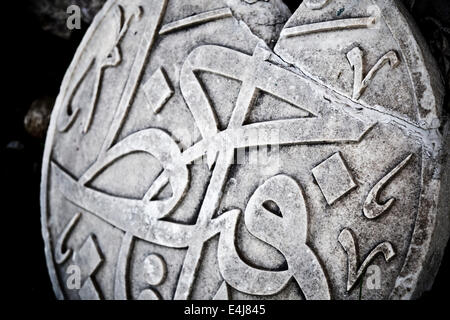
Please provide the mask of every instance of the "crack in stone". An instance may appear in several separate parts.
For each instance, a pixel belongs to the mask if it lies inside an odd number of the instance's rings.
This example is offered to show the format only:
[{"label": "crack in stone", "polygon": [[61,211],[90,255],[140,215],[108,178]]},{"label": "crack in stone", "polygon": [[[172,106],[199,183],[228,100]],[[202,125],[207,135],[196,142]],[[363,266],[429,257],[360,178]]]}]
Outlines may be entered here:
[{"label": "crack in stone", "polygon": [[324,99],[331,102],[341,104],[340,109],[344,112],[358,118],[362,117],[366,120],[394,125],[406,132],[408,136],[413,136],[422,142],[423,147],[427,150],[430,157],[437,157],[442,151],[443,146],[442,137],[443,137],[438,128],[423,128],[413,123],[374,107],[352,99],[337,91],[333,88],[322,82],[308,75],[296,66],[287,62],[280,56],[273,51],[271,51],[272,55],[280,60],[280,65],[297,74],[307,79],[320,88],[321,88],[325,91]]},{"label": "crack in stone", "polygon": [[[443,153],[443,137],[438,128],[423,128],[418,125],[382,110],[380,110],[381,106],[376,107],[368,105],[360,101],[356,101],[339,92],[333,88],[313,77],[308,75],[302,70],[296,66],[286,61],[267,45],[265,41],[255,34],[251,30],[247,23],[233,15],[233,18],[237,20],[248,32],[260,41],[259,45],[263,46],[272,56],[271,62],[292,72],[306,79],[311,83],[324,91],[324,99],[334,104],[339,110],[359,119],[366,121],[371,121],[375,123],[381,123],[393,125],[405,132],[407,136],[415,138],[423,147],[427,151],[427,155],[432,158],[437,158]],[[442,126],[446,126],[445,122]]]}]

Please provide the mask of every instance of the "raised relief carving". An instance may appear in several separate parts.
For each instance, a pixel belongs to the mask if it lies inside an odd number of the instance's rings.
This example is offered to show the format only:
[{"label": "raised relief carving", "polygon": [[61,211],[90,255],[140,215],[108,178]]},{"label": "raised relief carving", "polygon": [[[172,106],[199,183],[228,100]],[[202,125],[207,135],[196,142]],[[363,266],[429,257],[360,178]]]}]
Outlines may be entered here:
[{"label": "raised relief carving", "polygon": [[[127,69],[123,81],[109,89],[121,93],[119,105],[110,107],[114,117],[102,126],[104,130],[91,130],[95,141],[104,140],[96,161],[81,175],[72,173],[85,165],[85,158],[68,159],[64,149],[52,152],[59,136],[50,131],[42,186],[43,232],[49,254],[49,269],[57,296],[64,297],[59,277],[60,264],[68,260],[74,250],[73,261],[81,266],[82,278],[79,298],[100,299],[103,293],[96,284],[114,279],[113,298],[128,300],[132,287],[139,300],[161,300],[159,285],[164,284],[164,293],[172,292],[175,299],[189,299],[192,291],[220,300],[231,298],[231,289],[258,296],[296,292],[297,283],[306,299],[330,299],[334,280],[346,277],[340,273],[347,271],[347,291],[352,290],[379,253],[389,262],[396,254],[392,245],[386,241],[376,246],[360,264],[356,237],[350,229],[344,229],[337,239],[347,255],[348,271],[342,265],[329,281],[322,260],[331,265],[345,257],[319,235],[315,244],[307,236],[341,228],[342,219],[317,212],[314,227],[327,225],[326,229],[309,232],[307,199],[299,182],[277,170],[264,171],[264,184],[257,183],[253,168],[238,168],[236,176],[245,173],[243,189],[255,187],[242,215],[241,210],[221,211],[242,201],[234,195],[236,179],[227,180],[237,150],[262,146],[288,146],[282,150],[291,162],[285,171],[293,170],[309,182],[310,159],[316,159],[316,152],[331,154],[342,144],[353,144],[345,152],[355,152],[351,157],[366,164],[366,152],[374,150],[373,143],[394,132],[402,138],[397,121],[382,123],[383,128],[365,144],[359,144],[380,116],[337,91],[335,85],[326,80],[318,82],[310,78],[318,70],[327,72],[333,68],[332,60],[346,57],[332,46],[343,41],[322,42],[322,36],[346,33],[344,38],[358,41],[359,29],[366,29],[383,20],[395,35],[405,28],[409,40],[415,44],[404,24],[396,24],[389,15],[381,16],[365,11],[366,1],[355,2],[351,12],[359,12],[357,17],[311,23],[313,11],[326,8],[327,12],[314,12],[326,21],[342,14],[339,0],[307,0],[293,21],[303,21],[304,25],[283,29],[281,38],[311,35],[325,46],[305,46],[307,54],[290,55],[281,49],[274,56],[260,40],[252,55],[247,53],[258,39],[237,19],[224,34],[192,32],[196,27],[209,22],[215,31],[221,19],[232,17],[232,11],[226,8],[203,12],[211,5],[202,0],[194,7],[184,6],[187,18],[176,21],[169,15],[178,9],[178,4],[169,5],[170,14],[164,17],[168,0],[140,1],[149,15],[140,20],[133,45],[123,39],[132,22],[142,16],[143,8],[127,18],[122,6],[117,7],[116,24],[118,28],[116,40],[101,48],[86,41],[80,50],[65,82],[56,120],[57,129],[67,131],[82,113],[84,134],[97,124],[96,111],[106,92],[108,70],[121,65],[123,48]],[[161,164],[162,170],[141,199],[118,196],[93,186],[95,179],[104,173],[107,182],[123,176],[122,167],[112,164],[130,155],[144,152]],[[66,248],[67,240],[81,215],[75,215],[64,227],[65,219],[51,219],[53,214],[60,215],[66,201],[101,219],[94,227],[101,228],[104,223],[124,232],[120,248],[113,248],[116,242],[108,243],[108,252],[117,252],[116,264],[97,272],[104,261],[97,239],[90,235],[78,250]],[[333,205],[358,186],[340,153],[335,153],[311,170],[328,205]],[[263,270],[240,256],[238,229],[240,218],[245,232],[277,250],[286,261],[284,270]],[[390,51],[365,75],[363,54],[360,48],[355,48],[346,55],[355,73],[353,100],[359,99],[382,67],[388,63],[394,69],[400,62],[398,53]],[[167,114],[163,108],[175,94],[177,102],[185,103],[190,114],[181,112],[142,130],[133,126],[135,118],[126,119],[137,98],[148,104],[153,112]],[[380,192],[410,160],[410,156],[377,183],[370,192],[362,209],[368,219],[376,218],[391,208],[395,199],[379,204]],[[170,265],[155,253],[140,258],[145,286],[135,286],[136,279],[128,274],[136,238],[151,243],[157,252],[169,251]],[[268,107],[279,118],[257,117],[258,121],[249,121],[250,111],[258,97],[266,93],[303,112],[284,116],[276,103]],[[202,137],[181,150],[177,143],[179,137],[163,128],[175,115],[180,124],[194,121]],[[215,276],[200,290],[192,290],[198,284],[197,273],[217,262],[203,246],[214,237],[218,242],[217,260],[222,278],[218,283]],[[411,264],[396,259],[389,267],[390,279],[400,272],[395,291],[416,293],[414,274],[411,282],[401,280],[410,277]],[[110,11],[117,3],[113,1],[107,3],[102,15],[96,21],[87,40],[103,36],[111,22]],[[222,91],[206,86],[200,81],[219,78],[216,84],[226,83],[226,104],[220,114],[215,110],[213,97]],[[415,226],[401,225],[392,237],[400,242],[413,226],[414,236],[428,230],[421,226],[428,213],[418,210]],[[94,93],[87,105],[73,109],[71,101],[87,93],[88,81]],[[156,44],[163,46],[152,52],[157,37],[179,32],[187,32],[174,46],[168,38]],[[202,179],[208,176],[206,168],[194,169],[190,166],[204,155],[210,170],[209,182],[195,180],[200,170]],[[258,29],[268,27],[263,21],[272,21],[269,10],[259,17],[256,4],[252,8]],[[382,48],[398,48],[369,29],[366,43],[383,42]],[[407,261],[426,256],[425,252],[411,254],[417,247],[411,247],[400,254]],[[176,282],[165,283],[168,266],[181,270]],[[181,83],[171,83],[162,66],[170,66]],[[410,43],[403,41],[406,37],[394,37],[402,46],[402,56],[407,59]],[[440,188],[430,186],[425,175],[419,187],[431,194]],[[294,53],[300,53],[297,41],[291,39],[281,44],[291,46]],[[388,13],[393,5],[381,0],[379,12]],[[333,209],[339,213],[354,212],[351,205]],[[390,293],[384,288],[373,296],[386,298]],[[97,145],[91,145],[78,154],[92,153]],[[175,48],[196,48],[189,52],[170,52]],[[320,56],[310,52],[324,52],[328,63],[323,64]],[[274,30],[283,22],[276,17],[270,28]],[[170,188],[171,197],[163,199],[157,197]],[[55,247],[53,220],[59,224]],[[437,162],[422,163],[424,173]],[[424,81],[413,81],[429,89],[425,71]],[[182,217],[170,217],[182,205]],[[180,71],[180,54],[187,55]],[[139,112],[130,113],[131,117],[149,116]],[[368,225],[357,229],[367,236]],[[231,186],[229,195],[222,197],[226,186]],[[233,33],[242,25],[246,34]],[[300,67],[298,61],[315,60]],[[422,59],[417,59],[420,71],[424,68]],[[210,42],[230,46],[203,45]],[[129,134],[120,131],[125,123]],[[234,108],[229,102],[237,96]],[[156,71],[149,75],[143,74],[150,69]],[[160,27],[163,20],[172,22]],[[57,162],[68,164],[66,169]],[[163,120],[160,115],[151,117]]]},{"label": "raised relief carving", "polygon": [[164,25],[161,29],[159,33],[160,35],[164,35],[172,32],[191,27],[217,20],[232,17],[232,11],[228,8],[221,8],[223,9],[218,9],[198,14]]},{"label": "raised relief carving", "polygon": [[363,208],[363,212],[365,216],[369,219],[374,219],[378,217],[390,209],[393,205],[395,201],[395,198],[391,198],[383,204],[378,204],[380,194],[383,188],[408,164],[411,159],[413,155],[411,154],[407,157],[391,171],[385,176],[372,188],[367,197],[364,204]]},{"label": "raised relief carving", "polygon": [[153,286],[157,286],[163,282],[166,276],[166,264],[164,260],[161,256],[155,254],[151,254],[145,258],[144,263],[144,273],[147,283]]},{"label": "raised relief carving", "polygon": [[356,100],[360,98],[376,74],[385,64],[389,63],[390,68],[393,69],[397,67],[400,63],[400,59],[395,51],[390,51],[381,58],[378,61],[370,70],[364,78],[364,68],[363,51],[358,47],[356,47],[347,53],[347,57],[350,64],[354,71],[354,81],[352,98]]},{"label": "raised relief carving", "polygon": [[97,270],[103,261],[103,257],[96,241],[93,235],[90,235],[86,240],[81,247],[76,253],[73,258],[74,262],[81,270],[82,274],[85,278],[81,287],[78,293],[81,299],[86,300],[100,300],[101,298],[100,294],[94,282],[94,277]]},{"label": "raised relief carving", "polygon": [[[330,293],[326,277],[318,258],[307,243],[308,227],[308,216],[302,188],[290,176],[278,175],[268,180],[255,191],[248,203],[245,212],[245,224],[248,230],[252,235],[280,251],[286,258],[288,269],[284,271],[268,271],[252,267],[242,261],[235,247],[235,239],[236,225],[223,231],[219,241],[218,256],[219,266],[222,276],[229,285],[242,292],[254,295],[274,295],[283,289],[292,277],[296,280],[307,299],[319,300],[330,299]],[[274,214],[263,206],[266,201],[274,201],[280,209],[282,217]]]},{"label": "raised relief carving", "polygon": [[[272,145],[335,142],[341,139],[345,141],[354,139],[359,140],[361,136],[361,131],[352,133],[346,131],[343,137],[335,134],[340,130],[332,130],[331,127],[349,125],[333,117],[332,123],[324,116],[320,117],[316,106],[312,105],[309,111],[316,117],[288,120],[264,122],[255,124],[243,125],[245,118],[254,102],[259,91],[267,92],[297,106],[302,106],[302,102],[295,93],[295,88],[303,83],[296,75],[267,61],[269,57],[268,52],[263,49],[257,48],[252,57],[236,51],[222,47],[209,45],[197,48],[189,55],[182,68],[180,80],[181,91],[203,137],[203,141],[191,148],[195,151],[199,145],[205,143],[202,154],[207,153],[210,168],[215,161],[216,163],[197,221],[197,233],[202,234],[206,232],[217,209],[228,170],[233,162],[235,149],[245,147],[247,143],[251,142],[252,131],[265,130],[269,132],[277,128],[281,133],[277,141],[257,141],[264,145]],[[219,74],[242,82],[241,88],[227,128],[224,132],[219,132],[216,116],[207,96],[194,73],[205,71]],[[187,299],[191,288],[204,243],[204,239],[197,237],[189,247],[187,252],[175,295],[175,299]],[[227,146],[225,150],[219,152],[218,146]],[[325,128],[323,131],[311,130],[315,127]],[[287,86],[278,86],[276,82],[285,83]],[[229,133],[231,137],[222,137]],[[193,153],[190,149],[185,153]],[[367,126],[364,131],[370,130]],[[348,121],[354,122],[355,118]],[[202,155],[198,154],[195,159]]]},{"label": "raised relief carving", "polygon": [[124,22],[124,11],[123,7],[119,5],[118,10],[119,13],[115,23],[119,26],[116,38],[111,51],[106,57],[102,57],[98,66],[96,70],[96,77],[92,99],[91,106],[90,104],[88,115],[83,132],[86,133],[89,129],[93,119],[97,102],[98,101],[100,89],[105,69],[118,66],[122,61],[122,55],[120,49],[120,43],[127,32],[130,26],[130,22],[134,19],[139,20],[142,14],[142,7],[137,7],[135,12],[133,12]]},{"label": "raised relief carving", "polygon": [[133,19],[139,20],[142,14],[142,7],[137,7],[135,12],[125,19],[124,7],[118,5],[114,14],[116,29],[116,37],[109,50],[98,56],[93,57],[87,68],[84,72],[68,95],[64,105],[66,105],[66,111],[63,111],[59,120],[59,128],[61,132],[68,131],[78,116],[80,108],[72,110],[72,101],[75,95],[90,70],[95,67],[95,77],[93,91],[87,111],[87,115],[84,126],[83,133],[87,133],[91,125],[97,103],[99,98],[104,72],[106,69],[118,66],[122,61],[122,55],[120,49],[120,43],[127,32],[129,28],[130,24]]},{"label": "raised relief carving", "polygon": [[357,186],[344,161],[340,153],[338,152],[311,170],[328,204],[331,205],[335,203],[340,198],[347,194]]},{"label": "raised relief carving", "polygon": [[226,282],[224,280],[221,285],[219,289],[213,298],[213,300],[230,300],[230,296],[228,286]]},{"label": "raised relief carving", "polygon": [[104,155],[109,148],[113,145],[121,129],[128,111],[131,106],[140,83],[145,64],[147,61],[157,35],[159,25],[166,9],[168,0],[156,1],[152,8],[152,14],[145,19],[146,24],[144,29],[145,31],[141,39],[130,71],[122,95],[107,133],[100,152],[100,158]]},{"label": "raised relief carving", "polygon": [[[166,264],[162,257],[155,254],[151,254],[145,258],[143,266],[145,279],[148,284],[152,286],[156,286],[160,284],[165,280],[166,274]],[[158,292],[151,288],[149,288],[142,291],[139,296],[137,300],[160,300],[161,298]]]},{"label": "raised relief carving", "polygon": [[339,234],[338,240],[341,245],[345,251],[347,255],[348,266],[347,287],[347,291],[351,291],[354,286],[358,280],[363,274],[366,269],[378,254],[382,254],[386,262],[389,262],[395,255],[395,251],[390,242],[384,242],[380,244],[373,249],[364,260],[358,268],[358,249],[355,237],[352,231],[346,228]]},{"label": "raised relief carving", "polygon": [[127,283],[127,276],[132,247],[133,247],[133,235],[127,231],[123,237],[122,242],[120,249],[115,272],[114,287],[114,300],[128,300]]},{"label": "raised relief carving", "polygon": [[284,28],[280,35],[280,39],[306,35],[311,34],[325,32],[329,32],[355,29],[368,28],[372,26],[377,22],[376,17],[369,16],[371,17],[351,18],[333,20],[302,25],[288,28]]},{"label": "raised relief carving", "polygon": [[145,95],[150,106],[154,113],[159,113],[165,104],[171,97],[174,93],[174,92],[162,67],[160,67],[150,78],[144,85],[143,88]]},{"label": "raised relief carving", "polygon": [[81,213],[76,213],[65,227],[58,238],[55,250],[55,261],[57,264],[61,264],[65,262],[69,257],[72,253],[72,249],[67,249],[67,250],[63,252],[63,248],[65,245],[66,240],[68,236],[75,226],[79,220],[81,216]]},{"label": "raised relief carving", "polygon": [[[183,197],[187,189],[189,181],[189,175],[187,165],[182,163],[181,152],[177,144],[168,134],[161,130],[157,129],[145,129],[129,136],[114,146],[98,161],[91,166],[79,180],[79,184],[84,186],[91,181],[101,172],[110,165],[119,159],[136,152],[145,152],[157,159],[161,164],[164,169],[151,186],[141,201],[141,207],[145,208],[143,214],[149,217],[162,218],[168,215],[175,207]],[[167,199],[157,200],[154,199],[158,194],[169,182],[173,191],[171,197]],[[135,201],[130,200],[130,205]]]},{"label": "raised relief carving", "polygon": [[[182,152],[171,136],[160,129],[146,129],[131,135],[111,147],[127,109],[122,103],[116,114],[117,119],[110,128],[99,158],[78,181],[74,179],[55,163],[51,164],[52,179],[58,184],[64,197],[125,232],[127,237],[135,237],[163,246],[174,248],[188,248],[175,294],[175,299],[188,299],[204,244],[210,238],[228,228],[233,228],[240,212],[235,210],[225,213],[215,219],[211,218],[217,210],[228,171],[233,162],[235,149],[260,145],[343,143],[359,141],[373,125],[345,114],[330,114],[314,103],[308,106],[308,112],[313,117],[244,124],[245,118],[259,91],[267,92],[295,106],[304,106],[304,101],[295,93],[310,89],[305,79],[268,61],[268,52],[258,47],[253,56],[219,46],[208,45],[196,48],[187,58],[181,71],[180,80],[181,91],[201,133],[203,139]],[[89,188],[89,183],[101,172],[105,170],[116,160],[138,151],[149,153],[161,163],[164,169],[141,200],[117,197]],[[214,169],[195,225],[186,225],[164,220],[175,208],[188,190],[189,180],[188,165],[207,153],[208,163]],[[202,71],[214,73],[242,82],[241,89],[227,129],[219,131],[214,109],[194,72]],[[116,274],[116,294],[126,298],[125,273],[129,239],[124,243],[119,256],[119,270]],[[169,199],[159,200],[154,198],[169,182],[174,194]],[[251,138],[258,132],[279,130],[280,135],[264,135],[257,141]],[[197,214],[196,209],[192,208],[191,216]],[[279,87],[277,83],[286,83]]]},{"label": "raised relief carving", "polygon": [[150,301],[157,300],[161,300],[161,299],[158,293],[155,291],[151,289],[146,289],[141,292],[138,298],[138,300],[146,300]]}]

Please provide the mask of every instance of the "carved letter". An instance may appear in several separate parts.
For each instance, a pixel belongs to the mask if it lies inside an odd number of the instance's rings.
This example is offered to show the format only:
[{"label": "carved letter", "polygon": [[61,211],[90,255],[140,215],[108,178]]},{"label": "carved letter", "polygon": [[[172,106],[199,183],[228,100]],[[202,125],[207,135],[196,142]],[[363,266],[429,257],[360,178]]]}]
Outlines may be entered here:
[{"label": "carved letter", "polygon": [[372,189],[369,193],[364,204],[363,208],[363,212],[366,217],[370,219],[374,219],[378,217],[391,208],[395,201],[395,198],[390,198],[387,202],[382,205],[378,203],[378,199],[381,191],[392,178],[407,165],[412,157],[412,153],[396,167],[378,182]]},{"label": "carved letter", "polygon": [[364,69],[363,62],[363,53],[361,49],[355,46],[351,51],[347,53],[347,57],[350,64],[354,71],[354,80],[353,93],[352,98],[358,100],[369,85],[371,80],[372,80],[377,72],[388,62],[392,69],[398,66],[400,62],[396,52],[390,51],[387,53],[380,59],[378,61],[367,74],[364,79],[363,70]]},{"label": "carved letter", "polygon": [[338,240],[341,245],[347,254],[348,264],[348,270],[347,291],[349,291],[353,288],[357,281],[362,275],[370,263],[375,257],[378,254],[383,254],[384,257],[387,263],[395,256],[395,252],[392,246],[389,242],[384,242],[380,244],[374,249],[372,250],[363,262],[358,269],[358,251],[356,243],[355,237],[350,229],[344,229],[340,234]]},{"label": "carved letter", "polygon": [[[241,260],[236,250],[234,242],[235,228],[230,228],[222,233],[219,242],[218,257],[220,271],[226,282],[237,290],[250,294],[259,295],[265,295],[274,294],[282,290],[289,280],[293,277],[299,285],[307,299],[322,300],[331,298],[326,277],[318,258],[307,244],[308,219],[302,188],[291,178],[284,175],[279,175],[268,180],[257,189],[249,201],[245,213],[245,222],[248,230],[252,235],[278,249],[287,260],[288,270],[279,272],[262,270],[251,267]],[[281,211],[282,217],[277,216],[265,208],[263,204],[268,201],[273,201],[278,205]]]},{"label": "carved letter", "polygon": [[78,221],[81,216],[81,213],[77,213],[77,214],[73,216],[73,217],[66,226],[60,235],[57,242],[55,254],[55,261],[57,264],[61,264],[65,262],[70,255],[72,254],[72,250],[68,249],[67,251],[63,252],[63,247],[65,244],[66,239],[68,235],[74,227]]}]

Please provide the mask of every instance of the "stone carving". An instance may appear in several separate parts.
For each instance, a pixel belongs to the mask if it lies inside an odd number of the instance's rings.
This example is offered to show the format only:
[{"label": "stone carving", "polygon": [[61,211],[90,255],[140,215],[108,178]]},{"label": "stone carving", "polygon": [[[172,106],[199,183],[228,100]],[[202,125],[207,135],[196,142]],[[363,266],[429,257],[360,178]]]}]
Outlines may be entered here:
[{"label": "stone carving", "polygon": [[[218,252],[219,267],[226,282],[239,291],[255,295],[271,295],[277,293],[284,288],[289,280],[294,277],[306,298],[317,300],[330,299],[330,294],[325,274],[316,255],[307,244],[308,226],[308,219],[303,190],[293,179],[287,176],[280,175],[270,179],[257,189],[250,199],[245,212],[245,224],[251,234],[276,248],[283,254],[287,261],[288,270],[277,272],[263,270],[251,267],[241,260],[234,244],[236,228],[228,228],[221,234]],[[263,206],[266,201],[274,201],[280,208],[282,217],[278,217]]]},{"label": "stone carving", "polygon": [[303,25],[289,28],[285,28],[281,34],[281,38],[286,38],[299,36],[311,34],[324,32],[339,31],[351,29],[369,28],[370,26],[374,25],[376,21],[375,17],[363,17],[361,18],[354,18],[334,20]]},{"label": "stone carving", "polygon": [[142,291],[138,298],[138,300],[160,300],[160,298],[156,292],[151,289],[147,289],[143,291]]},{"label": "stone carving", "polygon": [[76,265],[81,268],[83,276],[84,275],[86,276],[78,293],[81,299],[86,300],[100,300],[101,296],[97,289],[93,278],[96,271],[103,262],[102,254],[94,237],[90,235],[83,244],[81,248],[77,252],[73,259],[75,264]]},{"label": "stone carving", "polygon": [[[294,96],[281,88],[272,87],[276,82],[265,81],[265,77],[277,78],[287,82],[291,79],[293,88],[295,76],[266,62],[267,54],[263,51],[256,50],[252,58],[236,51],[215,46],[205,46],[194,50],[188,57],[181,72],[181,90],[198,126],[203,138],[206,143],[207,163],[210,168],[216,163],[205,197],[208,201],[203,202],[197,221],[196,232],[200,234],[207,232],[212,217],[217,209],[217,205],[227,172],[233,161],[235,148],[244,147],[246,142],[252,142],[249,138],[252,131],[260,130],[269,131],[289,124],[289,131],[285,131],[278,141],[265,141],[261,144],[285,144],[320,143],[357,140],[370,126],[354,135],[351,131],[349,137],[337,135],[332,136],[325,130],[321,131],[317,137],[314,131],[307,129],[330,120],[327,119],[303,119],[275,121],[253,125],[242,126],[249,108],[252,104],[259,89],[277,95],[281,95],[283,99],[299,105]],[[237,101],[226,131],[233,137],[228,139],[225,143],[217,140],[212,143],[208,140],[218,136],[218,129],[213,110],[200,84],[196,81],[194,71],[205,70],[212,72],[217,72],[228,77],[241,80],[242,84]],[[190,292],[195,270],[200,258],[204,240],[198,237],[189,247],[182,270],[176,293],[174,298],[186,299]],[[236,141],[236,145],[219,153],[215,148],[222,146],[229,146],[228,141]],[[337,120],[333,126],[343,126],[345,122]],[[200,60],[197,56],[210,57],[212,58]],[[237,64],[229,66],[230,59]],[[191,84],[186,91],[185,83]],[[347,119],[355,124],[355,119]],[[349,135],[349,131],[342,134]]]},{"label": "stone carving", "polygon": [[[364,299],[408,298],[423,291],[418,284],[424,276],[414,257],[418,254],[423,258],[429,252],[408,249],[422,240],[432,247],[433,227],[418,223],[430,216],[442,221],[436,198],[433,206],[426,209],[420,199],[439,194],[440,186],[428,179],[438,164],[443,141],[435,129],[433,119],[439,119],[437,84],[429,79],[412,80],[408,72],[415,68],[407,56],[410,51],[417,53],[415,40],[403,41],[400,30],[396,41],[379,35],[379,29],[395,23],[393,18],[385,15],[385,1],[354,1],[336,16],[338,1],[305,1],[281,32],[280,27],[289,17],[280,1],[196,0],[188,7],[180,0],[112,0],[107,3],[88,32],[63,83],[50,126],[43,166],[42,218],[49,270],[57,298],[108,299],[217,299],[261,298],[357,299],[352,289],[380,252],[390,265],[380,266],[387,287],[373,292],[364,292]],[[69,234],[74,261],[80,265],[83,275],[82,287],[75,295],[65,289],[60,274],[72,251],[66,247]],[[385,103],[381,82],[389,89],[396,85],[400,83],[398,93],[411,100],[407,110],[398,96],[393,105]],[[278,161],[271,163],[244,161],[260,149],[277,151]],[[299,43],[320,39],[317,56]],[[410,155],[382,179],[378,175],[406,154]],[[325,47],[338,44],[339,48],[331,47],[333,67],[327,68]],[[391,199],[380,205],[380,191],[388,187]],[[417,62],[429,76],[428,58],[420,57]],[[344,265],[336,238],[347,254],[348,266]],[[263,28],[260,21],[284,20]],[[426,98],[417,91],[418,81],[423,83]],[[388,183],[402,170],[394,189]],[[364,240],[358,246],[350,227]],[[90,98],[86,106],[76,102],[81,96]],[[360,265],[358,250],[369,253]],[[340,41],[323,41],[333,33]],[[119,33],[111,34],[111,25],[119,26]],[[395,258],[394,248],[405,260]],[[68,216],[74,210],[84,215]],[[387,7],[398,12],[396,3]],[[421,102],[436,100],[425,107]]]},{"label": "stone carving", "polygon": [[328,204],[331,205],[343,196],[352,190],[357,187],[357,186],[347,168],[342,157],[338,152],[314,168],[312,172]]},{"label": "stone carving", "polygon": [[154,113],[158,113],[173,94],[173,90],[170,85],[162,68],[161,68],[144,84],[144,90],[149,104],[154,112]]},{"label": "stone carving", "polygon": [[389,182],[392,178],[404,168],[412,158],[412,154],[406,158],[391,171],[378,182],[370,192],[367,197],[363,207],[363,212],[366,217],[370,219],[374,219],[378,217],[387,211],[395,202],[395,198],[389,199],[386,203],[381,205],[377,202],[381,191]]},{"label": "stone carving", "polygon": [[167,4],[167,0],[163,0],[153,4],[152,9],[152,14],[147,16],[145,31],[137,50],[133,64],[129,72],[129,76],[127,79],[121,99],[115,112],[113,120],[102,146],[100,154],[104,154],[111,146],[116,138],[132,102],[140,79],[143,71],[143,68],[150,52],[157,33],[157,29]]},{"label": "stone carving", "polygon": [[140,18],[142,14],[142,8],[137,7],[135,12],[125,19],[124,16],[125,15],[123,6],[117,5],[115,14],[116,36],[109,50],[98,56],[93,57],[88,66],[71,91],[66,102],[67,109],[60,119],[60,130],[65,131],[69,129],[77,117],[80,110],[79,108],[72,110],[72,103],[74,96],[80,88],[88,73],[91,69],[95,67],[95,75],[94,88],[91,99],[90,105],[88,108],[88,115],[85,121],[85,125],[83,131],[85,134],[89,129],[95,112],[95,108],[99,97],[104,71],[108,68],[115,67],[121,63],[122,59],[122,55],[120,51],[120,43],[127,32],[131,21]]},{"label": "stone carving", "polygon": [[81,213],[76,213],[72,218],[61,233],[58,239],[55,254],[55,261],[57,264],[61,264],[65,262],[70,256],[72,253],[72,249],[67,249],[67,250],[63,252],[63,247],[69,234],[75,226],[81,216]]},{"label": "stone carving", "polygon": [[182,29],[187,28],[205,23],[216,20],[225,18],[232,17],[232,11],[228,8],[223,8],[221,9],[214,10],[207,12],[198,14],[184,19],[167,24],[162,27],[159,34],[162,35]]},{"label": "stone carving", "polygon": [[[160,284],[164,281],[166,274],[166,265],[164,261],[160,256],[152,254],[146,257],[144,261],[144,272],[147,283],[153,286],[156,286]],[[145,289],[139,294],[138,300],[160,300],[160,296],[155,290],[151,289]]]},{"label": "stone carving", "polygon": [[151,285],[155,286],[158,285],[164,280],[166,272],[166,266],[164,261],[160,256],[156,255],[152,254],[154,255],[150,255],[145,259],[144,264],[146,281]]},{"label": "stone carving", "polygon": [[224,281],[215,295],[213,299],[214,300],[229,300],[229,294],[228,287],[225,281]]},{"label": "stone carving", "polygon": [[129,267],[129,262],[132,248],[133,244],[133,235],[128,232],[123,237],[121,246],[119,252],[119,256],[117,260],[117,264],[115,273],[114,286],[114,298],[117,300],[128,300],[127,283],[127,275]]},{"label": "stone carving", "polygon": [[347,255],[348,263],[348,270],[347,291],[350,291],[353,287],[377,254],[383,254],[384,258],[387,262],[391,260],[395,255],[395,252],[392,246],[389,242],[384,242],[380,244],[375,248],[371,251],[358,268],[358,250],[355,237],[350,229],[344,229],[340,234],[338,239],[340,243],[344,249]]},{"label": "stone carving", "polygon": [[363,74],[363,53],[360,48],[356,47],[347,53],[347,57],[354,71],[354,77],[353,92],[352,99],[359,99],[377,72],[388,62],[392,69],[399,65],[400,61],[397,55],[394,51],[390,51],[383,56],[369,71],[365,77]]},{"label": "stone carving", "polygon": [[[363,79],[364,68],[377,65],[378,61],[389,62],[396,69],[384,68],[380,69],[360,98],[360,102],[368,106],[379,106],[381,111],[416,125],[437,128],[440,122],[439,117],[442,104],[443,84],[436,76],[439,72],[427,49],[422,51],[424,44],[410,27],[410,23],[399,8],[397,1],[381,1],[363,0],[357,2],[347,1],[331,1],[320,10],[309,10],[305,1],[293,15],[285,26],[285,32],[294,34],[295,28],[309,30],[313,27],[323,32],[307,32],[300,37],[281,37],[275,48],[275,52],[283,57],[285,61],[294,65],[310,76],[336,91],[349,97],[360,96],[360,81],[355,81],[355,75]],[[354,50],[352,55],[359,56],[358,49],[354,49],[355,45],[364,52],[364,66],[355,73],[347,58],[347,53]],[[380,60],[389,51],[395,52]]]}]

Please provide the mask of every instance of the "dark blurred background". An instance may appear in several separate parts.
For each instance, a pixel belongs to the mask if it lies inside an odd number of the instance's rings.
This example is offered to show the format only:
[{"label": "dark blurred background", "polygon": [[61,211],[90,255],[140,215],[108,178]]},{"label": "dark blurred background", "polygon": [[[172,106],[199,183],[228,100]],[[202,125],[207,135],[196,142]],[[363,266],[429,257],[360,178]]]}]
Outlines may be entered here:
[{"label": "dark blurred background", "polygon": [[[3,274],[11,288],[8,294],[14,298],[39,301],[55,299],[47,272],[41,233],[39,198],[41,162],[49,116],[65,72],[88,26],[95,14],[102,6],[105,0],[24,0],[20,1],[8,1],[9,8],[2,10],[2,32],[4,40],[2,45],[4,70],[3,101],[1,121],[1,145],[2,173],[6,178],[3,206],[3,216],[0,222],[3,226],[4,234],[2,261],[8,270]],[[446,83],[447,98],[445,104],[447,115],[450,111],[449,103],[450,35],[450,0],[402,0],[414,17],[429,45],[438,63]],[[449,299],[448,287],[450,274],[449,257],[449,247],[446,253],[432,290],[423,296],[421,300]],[[83,20],[81,30],[69,31],[66,26],[67,7],[72,4],[79,5],[82,9]],[[302,1],[286,0],[285,2],[293,12]]]}]

